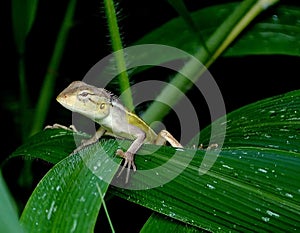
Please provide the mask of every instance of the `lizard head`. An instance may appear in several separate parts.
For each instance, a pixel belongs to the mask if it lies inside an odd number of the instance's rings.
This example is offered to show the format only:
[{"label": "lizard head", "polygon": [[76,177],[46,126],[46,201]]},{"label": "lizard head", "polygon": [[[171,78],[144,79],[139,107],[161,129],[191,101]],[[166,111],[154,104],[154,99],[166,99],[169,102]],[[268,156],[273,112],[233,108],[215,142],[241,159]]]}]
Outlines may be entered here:
[{"label": "lizard head", "polygon": [[95,87],[87,84],[81,81],[74,81],[65,89],[57,96],[56,100],[62,105],[66,108],[70,110],[81,114],[93,120],[98,121],[108,116],[110,112],[111,102],[112,97],[110,93],[104,89]]}]

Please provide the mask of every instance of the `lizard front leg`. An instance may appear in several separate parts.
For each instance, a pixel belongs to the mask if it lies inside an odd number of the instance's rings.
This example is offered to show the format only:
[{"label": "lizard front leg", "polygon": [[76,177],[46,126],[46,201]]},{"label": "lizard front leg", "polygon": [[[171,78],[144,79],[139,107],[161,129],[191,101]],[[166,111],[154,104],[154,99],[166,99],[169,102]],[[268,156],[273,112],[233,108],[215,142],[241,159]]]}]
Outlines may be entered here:
[{"label": "lizard front leg", "polygon": [[94,136],[87,140],[83,140],[80,146],[75,149],[71,154],[75,154],[76,153],[85,147],[94,143],[98,141],[98,139],[102,137],[106,130],[104,128],[100,127],[96,132],[94,135]]},{"label": "lizard front leg", "polygon": [[45,129],[62,129],[75,132],[79,132],[78,131],[74,125],[70,125],[69,127],[56,123],[52,125],[49,125],[45,126],[44,130]]},{"label": "lizard front leg", "polygon": [[126,167],[127,167],[127,171],[125,183],[128,183],[130,171],[131,166],[132,167],[134,172],[136,171],[136,166],[134,162],[134,156],[143,144],[144,141],[146,137],[146,133],[140,129],[136,127],[132,126],[130,132],[132,133],[133,131],[136,138],[126,152],[120,149],[117,150],[116,153],[118,155],[125,159],[124,165],[118,175],[118,177],[121,175],[125,168]]}]

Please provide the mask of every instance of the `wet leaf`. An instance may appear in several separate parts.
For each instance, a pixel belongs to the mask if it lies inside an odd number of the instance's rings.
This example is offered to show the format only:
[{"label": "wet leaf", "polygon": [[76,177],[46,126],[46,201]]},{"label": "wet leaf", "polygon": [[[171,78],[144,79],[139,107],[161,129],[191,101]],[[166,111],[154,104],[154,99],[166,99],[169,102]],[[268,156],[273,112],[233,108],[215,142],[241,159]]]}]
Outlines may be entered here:
[{"label": "wet leaf", "polygon": [[[76,154],[65,158],[55,165],[44,177],[37,186],[28,201],[22,214],[20,221],[24,228],[29,232],[50,232],[57,228],[61,232],[93,232],[100,208],[103,202],[104,196],[99,196],[106,193],[110,182],[117,170],[120,159],[112,163],[107,154],[114,154],[116,147],[108,143],[104,143],[103,150],[98,150],[98,145],[94,145],[88,148],[83,150],[82,154]],[[35,154],[35,150],[31,150],[31,155]],[[44,159],[49,158],[46,155]],[[46,134],[45,130],[42,134]]]},{"label": "wet leaf", "polygon": [[[300,32],[299,28],[300,16],[300,8],[293,6],[289,6],[278,4],[271,10],[269,14],[260,17],[251,24],[247,29],[225,52],[223,56],[236,56],[266,54],[280,54],[298,56],[300,55],[300,47],[299,42]],[[165,24],[151,32],[136,42],[136,44],[147,44],[151,43],[169,45],[183,50],[193,55],[200,47],[198,35],[193,32],[182,18],[178,17],[171,20]],[[228,3],[226,4],[213,6],[198,10],[191,14],[193,20],[204,38],[204,40],[208,38],[233,11],[239,3]]]}]

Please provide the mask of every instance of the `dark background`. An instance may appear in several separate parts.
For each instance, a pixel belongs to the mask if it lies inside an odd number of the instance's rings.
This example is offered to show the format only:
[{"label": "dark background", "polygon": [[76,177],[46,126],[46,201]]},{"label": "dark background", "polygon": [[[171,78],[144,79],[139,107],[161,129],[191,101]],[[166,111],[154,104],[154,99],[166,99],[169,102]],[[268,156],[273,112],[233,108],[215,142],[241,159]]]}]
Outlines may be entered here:
[{"label": "dark background", "polygon": [[[276,55],[272,56],[253,56],[230,58],[221,57],[208,69],[218,84],[223,96],[228,112],[255,101],[268,97],[294,90],[299,89],[299,82],[298,82],[300,59],[296,57]],[[88,1],[78,0],[74,26],[69,37],[62,62],[58,71],[58,76],[56,84],[56,95],[72,81],[82,79],[85,74],[93,65],[111,52],[110,44],[102,2],[93,0]],[[22,143],[19,128],[18,111],[19,95],[18,72],[18,58],[12,34],[11,13],[10,1],[2,1],[0,5],[1,17],[1,77],[0,93],[1,103],[1,125],[2,133],[1,146],[2,150],[0,161],[2,161]],[[67,1],[55,0],[51,1],[40,1],[36,19],[27,41],[26,48],[26,68],[28,85],[30,89],[31,107],[35,105],[53,48],[57,33],[65,12]],[[118,3],[121,30],[124,46],[129,46],[144,35],[171,19],[177,16],[176,11],[165,1],[155,1],[123,0]],[[18,178],[23,162],[14,160],[8,162],[3,168],[5,178],[15,199],[21,208],[26,202],[36,184],[52,165],[46,163],[42,161],[34,161],[34,183],[32,187],[26,188],[18,186]],[[118,211],[110,211],[113,224],[127,233],[136,231],[152,212],[133,205],[128,206],[127,202],[114,198],[114,202],[109,202],[108,208]],[[71,125],[71,113],[64,109],[53,99],[45,125],[56,123]],[[198,93],[192,90],[187,94],[198,110],[201,128],[209,124],[210,119],[204,102],[197,97]],[[210,1],[185,1],[190,11],[223,1]],[[158,79],[164,79],[168,72],[160,70],[155,70],[145,74],[145,79],[149,79],[154,76]],[[171,114],[166,119],[164,123],[169,130],[178,134],[176,125]],[[131,221],[127,223],[122,221],[124,215],[132,215]],[[296,5],[295,1],[281,1],[284,3]],[[133,77],[133,83],[141,79]],[[101,225],[105,216],[101,214]],[[142,221],[135,220],[137,218]]]}]

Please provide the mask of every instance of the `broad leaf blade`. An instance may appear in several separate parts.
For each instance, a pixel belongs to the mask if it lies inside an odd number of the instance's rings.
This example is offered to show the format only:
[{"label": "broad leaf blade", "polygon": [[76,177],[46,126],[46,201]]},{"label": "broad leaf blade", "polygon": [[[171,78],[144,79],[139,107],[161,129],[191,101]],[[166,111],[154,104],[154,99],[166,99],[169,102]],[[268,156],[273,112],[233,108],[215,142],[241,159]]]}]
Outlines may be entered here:
[{"label": "broad leaf blade", "polygon": [[[228,124],[227,136],[224,148],[209,171],[203,175],[199,175],[199,169],[205,152],[198,150],[195,156],[193,150],[186,150],[182,152],[182,157],[194,156],[186,169],[170,182],[158,188],[146,190],[135,191],[121,190],[114,187],[114,193],[129,200],[152,209],[160,213],[192,225],[215,232],[234,231],[238,232],[269,231],[294,231],[300,228],[299,218],[300,214],[300,196],[299,189],[300,179],[299,172],[300,164],[299,141],[300,115],[299,109],[300,103],[300,91],[296,91],[261,101],[235,111],[227,116]],[[151,162],[158,165],[167,161],[166,157],[173,155],[169,148],[158,152],[161,157],[156,157],[155,153],[151,159]],[[179,171],[184,161],[180,159],[168,166],[170,172]],[[150,168],[146,161],[136,156],[137,165],[145,169]],[[132,184],[142,182],[146,178],[136,175],[132,177]],[[207,127],[200,136],[204,139],[208,139],[210,131]],[[224,124],[221,118],[216,124]],[[151,179],[158,179],[161,177],[157,176]],[[219,135],[215,135],[216,142]]]},{"label": "broad leaf blade", "polygon": [[177,221],[174,219],[155,213],[151,215],[151,216],[147,221],[141,230],[141,233],[149,233],[154,232],[152,233],[163,232],[183,232],[187,233],[202,232],[206,232],[199,230],[199,229],[188,224],[184,224],[181,222]]},{"label": "broad leaf blade", "polygon": [[[114,188],[115,194],[161,213],[189,224],[213,231],[227,231],[235,229],[239,231],[257,231],[261,230],[272,231],[280,229],[291,230],[300,227],[298,220],[300,211],[298,186],[300,179],[297,175],[300,164],[300,157],[292,157],[287,153],[280,153],[269,150],[247,149],[249,150],[240,150],[222,151],[212,168],[204,175],[199,175],[199,168],[203,158],[203,152],[198,151],[189,165],[176,179],[160,187],[147,190],[131,191]],[[167,157],[170,151],[166,150],[160,151],[151,158],[152,163],[159,165],[164,161],[160,156]],[[148,179],[162,179],[159,174],[154,177],[140,177],[135,174],[132,178],[132,184],[144,182]],[[168,171],[173,172],[180,170],[181,162],[177,161],[169,164]],[[141,169],[147,167],[147,162],[137,157],[137,163]],[[195,151],[188,150],[181,152],[181,156],[193,156]],[[214,156],[209,154],[206,156]],[[286,162],[287,155],[289,156]]]},{"label": "broad leaf blade", "polygon": [[[291,155],[295,154],[299,156],[300,150],[300,139],[299,134],[300,130],[300,113],[299,109],[300,103],[300,90],[296,90],[291,92],[262,100],[243,107],[227,115],[227,129],[224,147],[236,148],[247,147],[269,148],[291,152]],[[209,139],[211,127],[209,126],[200,133],[202,143],[207,143]],[[216,124],[215,128],[219,128],[218,125],[224,124],[224,119],[221,118],[212,124]],[[213,137],[213,141],[218,142],[222,132],[217,132]]]},{"label": "broad leaf blade", "polygon": [[[229,138],[225,142],[225,147],[211,169],[203,175],[199,175],[199,169],[206,151],[187,149],[183,151],[168,147],[159,147],[152,145],[144,145],[136,159],[136,163],[139,169],[137,173],[131,176],[131,182],[126,189],[113,188],[113,193],[170,217],[199,228],[214,231],[242,231],[246,232],[259,231],[293,231],[299,229],[300,201],[299,185],[300,181],[299,172],[300,163],[297,132],[300,124],[300,115],[298,110],[300,105],[300,91],[296,91],[261,101],[245,107],[228,115],[228,134],[233,139],[240,140],[243,145],[239,147],[237,143]],[[78,171],[75,167],[86,170],[81,162],[64,163],[58,170],[62,172],[80,174],[81,184],[89,186],[83,179],[90,181],[88,173]],[[153,189],[135,191],[130,189],[140,188],[169,176],[174,173],[176,178]],[[33,197],[40,196],[45,191],[52,191],[48,183],[41,182],[43,188],[36,187],[42,192],[38,194],[36,190]],[[163,171],[145,176],[142,171],[155,169],[164,165]],[[118,147],[110,140],[106,145],[111,149],[111,156]],[[248,132],[252,132],[255,128],[257,132],[250,140],[242,137]],[[272,137],[265,137],[268,141],[253,137],[269,133],[271,128]],[[286,145],[286,138],[293,141],[291,151]],[[294,126],[287,130],[280,130],[285,123]],[[208,158],[214,158],[216,152],[212,150],[207,153]],[[40,208],[49,210],[53,202],[48,201],[47,205]],[[55,180],[56,176],[60,181],[69,180],[57,176],[57,173],[51,173]],[[202,138],[207,138],[209,129],[205,129]],[[45,148],[51,140],[51,135],[48,140],[43,140]],[[263,117],[257,113],[268,113],[271,108],[271,116],[267,114]],[[90,165],[98,164],[87,156]],[[74,176],[70,174],[73,185],[77,182]],[[285,114],[274,114],[274,112],[282,113],[283,106],[285,106]],[[77,190],[77,194],[84,194],[85,190]],[[29,208],[27,216],[35,208]],[[55,190],[57,183],[51,183]],[[100,204],[96,204],[94,208],[99,209]],[[46,214],[42,221],[48,221]],[[252,139],[255,145],[250,145]],[[126,148],[131,143],[126,142]],[[279,144],[279,147],[269,146]],[[247,122],[243,119],[247,115]],[[96,144],[94,149],[99,150]],[[61,162],[68,161],[69,157]],[[61,213],[67,210],[62,208]],[[30,206],[35,201],[30,201]],[[222,124],[221,120],[216,124]],[[112,168],[108,166],[104,170]],[[79,217],[85,219],[85,215]],[[256,128],[251,127],[252,123]]]},{"label": "broad leaf blade", "polygon": [[[292,6],[286,6],[279,4],[274,9],[268,16],[262,17],[252,26],[248,27],[246,32],[241,35],[229,49],[225,51],[224,56],[240,56],[244,55],[271,54],[280,54],[298,56],[300,55],[300,50],[294,48],[300,47],[299,41],[300,32],[298,24],[300,17],[300,8]],[[151,43],[169,45],[186,51],[193,55],[200,47],[198,36],[189,29],[184,20],[179,17],[170,21],[149,33],[145,36],[136,42],[136,44],[147,44]],[[239,3],[228,3],[226,4],[213,6],[202,9],[192,13],[192,19],[205,39],[207,39],[234,10]]]},{"label": "broad leaf blade", "polygon": [[[96,222],[99,210],[102,204],[103,197],[100,196],[99,187],[102,194],[106,194],[109,184],[104,180],[108,181],[112,179],[118,168],[119,159],[113,163],[108,163],[111,159],[106,155],[114,155],[116,148],[116,144],[103,143],[103,150],[99,150],[99,145],[94,145],[81,151],[81,155],[77,154],[67,157],[53,167],[43,178],[35,189],[26,205],[21,217],[21,223],[28,232],[56,232],[58,228],[60,232],[93,232],[94,227]],[[108,168],[107,164],[111,165]]]},{"label": "broad leaf blade", "polygon": [[49,162],[54,163],[54,164],[60,161],[72,152],[76,147],[74,140],[78,140],[79,141],[83,139],[87,139],[89,135],[83,134],[76,134],[71,131],[64,130],[58,129],[48,129],[40,132],[31,137],[26,143],[22,145],[15,151],[10,155],[9,159],[14,157],[23,156],[42,159]]}]

